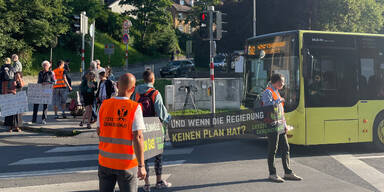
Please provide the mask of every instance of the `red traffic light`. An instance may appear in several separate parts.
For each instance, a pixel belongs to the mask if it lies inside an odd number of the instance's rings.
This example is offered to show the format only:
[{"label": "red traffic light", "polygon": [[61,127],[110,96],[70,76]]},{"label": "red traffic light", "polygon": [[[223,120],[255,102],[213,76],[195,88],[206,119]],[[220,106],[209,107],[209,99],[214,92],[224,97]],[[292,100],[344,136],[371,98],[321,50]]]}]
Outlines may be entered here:
[{"label": "red traffic light", "polygon": [[202,21],[205,21],[207,16],[206,13],[203,13],[201,17]]}]

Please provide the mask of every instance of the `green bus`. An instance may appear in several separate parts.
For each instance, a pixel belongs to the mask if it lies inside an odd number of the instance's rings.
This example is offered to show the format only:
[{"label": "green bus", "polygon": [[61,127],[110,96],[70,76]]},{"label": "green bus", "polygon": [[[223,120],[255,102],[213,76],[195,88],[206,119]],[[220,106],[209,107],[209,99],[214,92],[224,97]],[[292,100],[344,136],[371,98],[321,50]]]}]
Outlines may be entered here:
[{"label": "green bus", "polygon": [[281,73],[286,78],[286,85],[280,94],[286,99],[285,108],[287,123],[295,128],[287,133],[290,144],[307,145],[371,142],[381,149],[384,149],[384,35],[359,33],[330,32],[298,30],[262,35],[247,39],[245,53],[244,72],[245,98],[244,102],[246,107],[252,107],[266,87],[272,73]]}]

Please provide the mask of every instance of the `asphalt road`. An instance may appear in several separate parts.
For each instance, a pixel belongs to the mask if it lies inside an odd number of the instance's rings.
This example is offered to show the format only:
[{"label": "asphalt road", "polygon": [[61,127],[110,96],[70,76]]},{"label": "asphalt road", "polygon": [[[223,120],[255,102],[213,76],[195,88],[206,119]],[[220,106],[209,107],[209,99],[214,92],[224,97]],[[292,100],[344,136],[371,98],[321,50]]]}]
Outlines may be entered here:
[{"label": "asphalt road", "polygon": [[[291,145],[291,168],[299,175],[304,177],[304,181],[294,182],[288,181],[281,184],[271,183],[266,179],[268,175],[266,160],[266,154],[267,142],[262,139],[258,140],[241,140],[205,145],[192,146],[184,148],[174,148],[168,145],[165,149],[165,160],[164,177],[174,185],[169,191],[293,191],[297,192],[306,191],[384,191],[384,152],[376,151],[368,145],[361,144],[343,145],[330,145],[306,147]],[[74,137],[55,137],[40,133],[8,133],[0,127],[0,190],[9,192],[18,191],[80,191],[85,192],[98,190],[97,167],[97,138],[94,132],[84,133]],[[283,172],[280,159],[276,158],[278,172],[281,176]]]}]

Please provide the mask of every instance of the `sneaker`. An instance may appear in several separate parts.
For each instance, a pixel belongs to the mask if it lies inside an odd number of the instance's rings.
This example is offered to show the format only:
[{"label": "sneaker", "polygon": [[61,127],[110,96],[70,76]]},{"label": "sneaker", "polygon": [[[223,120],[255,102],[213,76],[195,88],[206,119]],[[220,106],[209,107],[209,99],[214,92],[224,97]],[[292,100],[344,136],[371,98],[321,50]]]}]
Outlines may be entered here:
[{"label": "sneaker", "polygon": [[283,183],[284,182],[284,178],[283,180],[280,176],[276,175],[271,175],[269,176],[269,180],[270,180],[277,183]]},{"label": "sneaker", "polygon": [[298,181],[302,180],[302,178],[298,176],[293,173],[289,174],[285,174],[284,177],[285,180],[291,180]]},{"label": "sneaker", "polygon": [[83,122],[81,121],[79,125],[81,127],[83,127]]},{"label": "sneaker", "polygon": [[56,119],[59,119],[59,116],[57,115],[56,114],[54,118]]},{"label": "sneaker", "polygon": [[91,125],[88,123],[87,126],[88,129],[92,129]]},{"label": "sneaker", "polygon": [[63,119],[66,119],[67,117],[65,113],[62,114]]},{"label": "sneaker", "polygon": [[46,125],[46,123],[47,125],[46,120],[42,120],[41,124]]},{"label": "sneaker", "polygon": [[172,186],[172,184],[163,180],[159,182],[156,184],[156,189],[166,189]]},{"label": "sneaker", "polygon": [[145,184],[142,189],[144,190],[142,191],[149,192],[150,192],[150,185],[149,184]]}]

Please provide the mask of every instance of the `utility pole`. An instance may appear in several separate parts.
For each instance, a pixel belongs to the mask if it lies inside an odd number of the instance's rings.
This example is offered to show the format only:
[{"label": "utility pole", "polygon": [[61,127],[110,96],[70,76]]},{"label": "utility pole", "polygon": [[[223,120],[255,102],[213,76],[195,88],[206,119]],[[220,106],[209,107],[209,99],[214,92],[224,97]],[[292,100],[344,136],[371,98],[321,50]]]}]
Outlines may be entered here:
[{"label": "utility pole", "polygon": [[255,37],[257,35],[256,32],[256,0],[253,0],[253,36]]},{"label": "utility pole", "polygon": [[209,29],[210,55],[210,71],[211,89],[211,113],[214,114],[215,112],[215,91],[214,72],[214,54],[213,50],[214,50],[213,31],[213,20],[214,6],[210,6],[208,7],[209,15]]},{"label": "utility pole", "polygon": [[85,36],[88,32],[88,18],[85,11],[82,11],[80,15],[80,23],[81,21],[80,27],[80,31],[82,35],[82,41],[81,58],[81,69],[82,75],[84,75],[85,69]]},{"label": "utility pole", "polygon": [[94,20],[93,24],[91,24],[89,32],[92,39],[91,46],[91,55],[90,62],[94,61],[94,49],[95,33],[95,22]]}]

